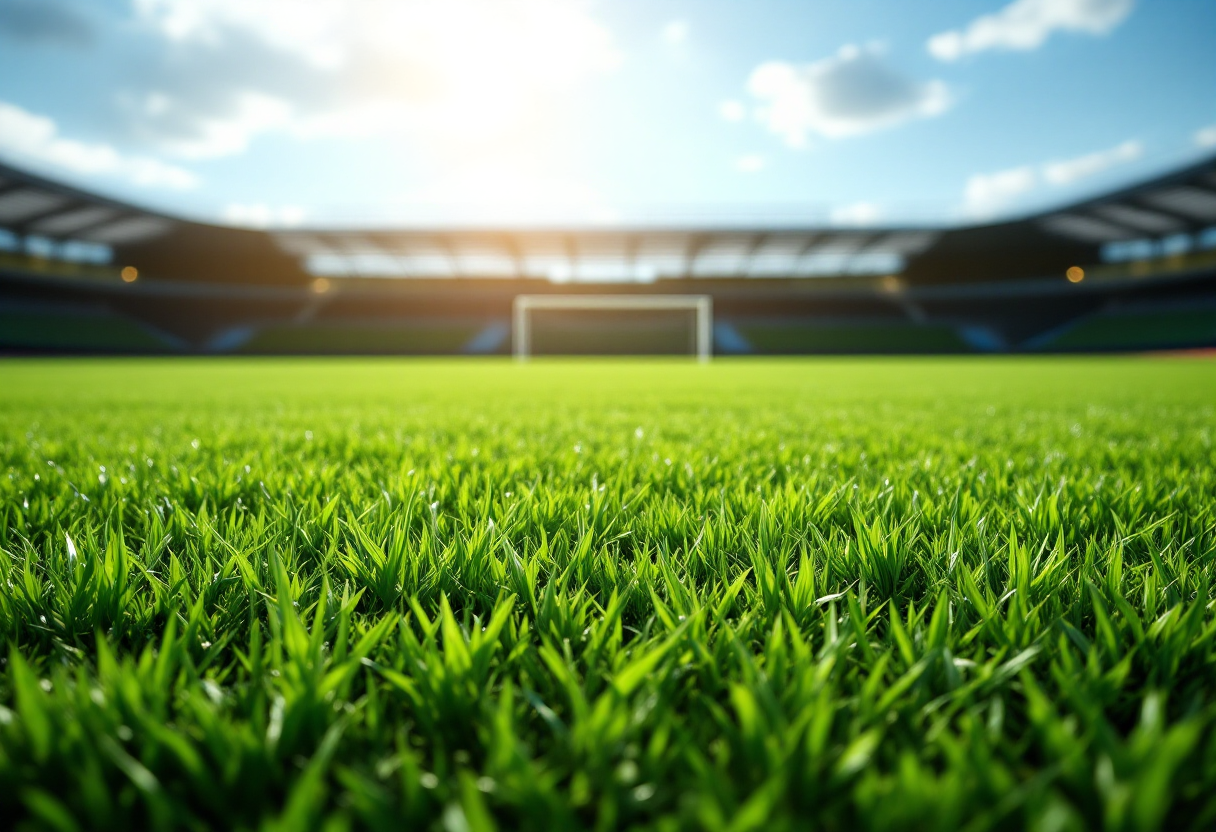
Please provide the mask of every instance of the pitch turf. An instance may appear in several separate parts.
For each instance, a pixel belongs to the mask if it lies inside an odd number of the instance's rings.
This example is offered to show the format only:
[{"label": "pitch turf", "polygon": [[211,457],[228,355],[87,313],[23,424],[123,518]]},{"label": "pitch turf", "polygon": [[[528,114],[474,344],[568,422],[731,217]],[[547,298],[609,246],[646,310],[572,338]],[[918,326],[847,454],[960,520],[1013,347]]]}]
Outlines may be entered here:
[{"label": "pitch turf", "polygon": [[1216,452],[1216,362],[1117,358],[1078,360],[840,360],[675,364],[340,361],[7,361],[0,364],[0,581],[0,818],[45,828],[449,829],[1202,829],[1216,824]]}]

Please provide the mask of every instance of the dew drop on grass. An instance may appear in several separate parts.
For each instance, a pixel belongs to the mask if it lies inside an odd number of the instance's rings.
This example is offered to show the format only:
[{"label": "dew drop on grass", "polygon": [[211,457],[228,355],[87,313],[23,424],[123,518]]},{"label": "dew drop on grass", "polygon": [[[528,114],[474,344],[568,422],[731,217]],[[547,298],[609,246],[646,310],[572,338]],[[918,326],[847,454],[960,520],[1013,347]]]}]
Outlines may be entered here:
[{"label": "dew drop on grass", "polygon": [[636,763],[631,760],[624,760],[617,768],[617,776],[619,781],[626,785],[630,784],[636,780],[639,772]]}]

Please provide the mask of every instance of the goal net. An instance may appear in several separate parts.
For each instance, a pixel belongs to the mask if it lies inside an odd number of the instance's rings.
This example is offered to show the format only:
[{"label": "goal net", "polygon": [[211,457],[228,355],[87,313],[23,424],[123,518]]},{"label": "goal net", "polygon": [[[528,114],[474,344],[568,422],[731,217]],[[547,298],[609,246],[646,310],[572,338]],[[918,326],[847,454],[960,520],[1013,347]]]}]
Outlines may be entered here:
[{"label": "goal net", "polygon": [[712,354],[712,299],[706,295],[519,295],[514,300],[513,351],[516,359],[526,359],[533,355],[590,354],[651,354],[678,353],[695,355],[700,361],[708,361]]}]

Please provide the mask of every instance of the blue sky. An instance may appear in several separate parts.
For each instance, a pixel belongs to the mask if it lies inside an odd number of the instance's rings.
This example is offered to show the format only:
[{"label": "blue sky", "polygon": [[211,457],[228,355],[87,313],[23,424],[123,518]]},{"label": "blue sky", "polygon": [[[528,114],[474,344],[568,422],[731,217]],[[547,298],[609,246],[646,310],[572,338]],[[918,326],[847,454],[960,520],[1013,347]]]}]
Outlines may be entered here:
[{"label": "blue sky", "polygon": [[1093,194],[1216,153],[1216,4],[1206,0],[735,0],[582,2],[578,0],[360,0],[0,0],[0,160],[184,217],[251,225],[766,223],[952,223],[1008,217]]}]

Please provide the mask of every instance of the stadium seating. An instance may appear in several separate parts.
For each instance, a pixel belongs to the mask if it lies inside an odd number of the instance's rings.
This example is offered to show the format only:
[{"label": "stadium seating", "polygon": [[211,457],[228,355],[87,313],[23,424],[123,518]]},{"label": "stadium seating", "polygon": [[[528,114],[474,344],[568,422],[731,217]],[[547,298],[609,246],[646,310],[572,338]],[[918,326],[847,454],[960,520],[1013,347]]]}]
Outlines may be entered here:
[{"label": "stadium seating", "polygon": [[[715,352],[724,353],[926,353],[1168,349],[1216,347],[1216,162],[1214,158],[1148,182],[1066,208],[1008,222],[955,228],[631,228],[504,230],[251,230],[214,226],[155,214],[0,165],[0,349],[9,351],[498,354],[509,353],[512,301],[521,294],[698,294],[713,298]],[[601,321],[569,314],[538,322],[534,335],[536,353],[687,352],[685,325],[632,311]]]}]

